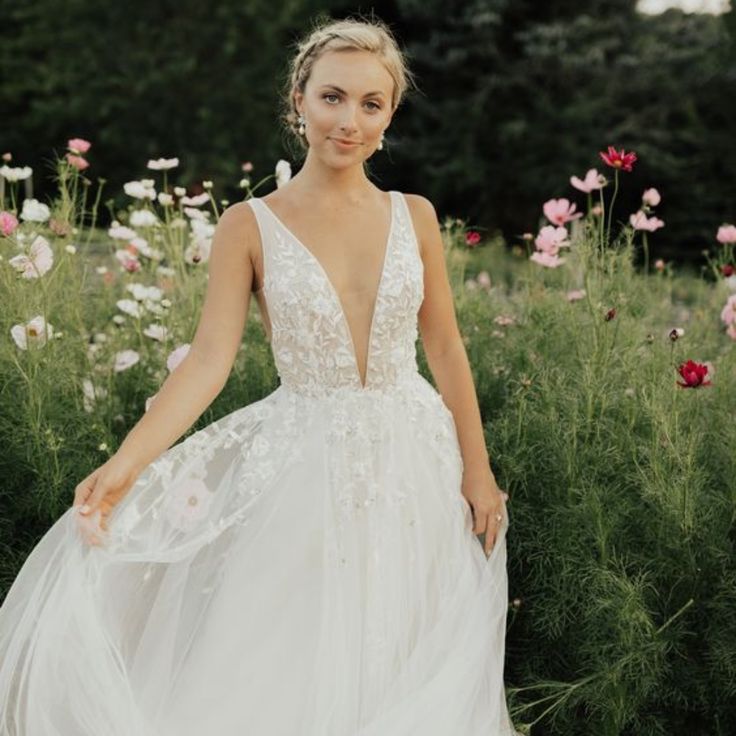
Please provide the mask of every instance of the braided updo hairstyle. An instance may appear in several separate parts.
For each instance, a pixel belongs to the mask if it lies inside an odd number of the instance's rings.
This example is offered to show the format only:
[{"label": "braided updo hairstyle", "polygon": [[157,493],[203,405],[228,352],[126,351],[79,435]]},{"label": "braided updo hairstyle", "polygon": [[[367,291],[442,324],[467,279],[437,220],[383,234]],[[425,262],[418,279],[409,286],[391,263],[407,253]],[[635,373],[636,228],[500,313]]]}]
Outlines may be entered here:
[{"label": "braided updo hairstyle", "polygon": [[297,90],[303,93],[314,63],[324,52],[354,49],[369,51],[376,54],[394,80],[391,107],[392,113],[396,110],[410,85],[415,86],[413,75],[408,68],[405,58],[393,34],[385,23],[379,19],[355,19],[351,17],[339,20],[326,19],[317,22],[314,27],[296,46],[296,53],[290,63],[282,100],[283,107],[282,122],[297,141],[303,152],[309,148],[306,138],[298,134],[298,114],[293,95]]}]

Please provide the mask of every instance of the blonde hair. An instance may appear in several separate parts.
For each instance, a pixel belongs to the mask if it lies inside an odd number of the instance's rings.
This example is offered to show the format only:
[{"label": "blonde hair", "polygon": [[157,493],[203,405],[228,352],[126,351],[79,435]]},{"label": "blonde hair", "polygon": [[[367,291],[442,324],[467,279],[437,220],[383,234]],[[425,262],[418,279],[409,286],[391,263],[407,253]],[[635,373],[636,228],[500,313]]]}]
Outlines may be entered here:
[{"label": "blonde hair", "polygon": [[349,17],[339,20],[322,19],[316,22],[310,33],[296,44],[296,53],[290,62],[287,80],[284,88],[282,121],[289,132],[297,139],[303,150],[309,149],[305,137],[298,134],[298,113],[293,94],[298,91],[303,93],[314,63],[325,51],[364,50],[376,54],[391,76],[394,82],[391,104],[392,113],[399,106],[409,86],[416,86],[413,75],[409,69],[404,54],[386,23],[376,18],[366,19]]}]

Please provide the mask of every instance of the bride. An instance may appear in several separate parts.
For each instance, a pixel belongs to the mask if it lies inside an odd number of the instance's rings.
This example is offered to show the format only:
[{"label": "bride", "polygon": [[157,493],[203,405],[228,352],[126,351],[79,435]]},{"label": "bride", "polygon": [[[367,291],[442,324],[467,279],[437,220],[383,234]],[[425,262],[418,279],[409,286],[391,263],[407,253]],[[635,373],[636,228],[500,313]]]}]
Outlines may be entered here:
[{"label": "bride", "polygon": [[[509,516],[488,459],[471,371],[455,316],[436,211],[423,196],[381,191],[368,180],[364,164],[384,143],[384,136],[412,77],[389,27],[380,22],[348,19],[318,25],[301,42],[291,64],[284,119],[307,153],[299,174],[270,194],[233,205],[222,214],[214,236],[206,297],[190,351],[110,460],[78,483],[73,505],[40,540],[18,575],[0,611],[0,736],[237,736],[497,736],[515,734],[507,712],[503,681],[507,592],[505,535]],[[279,375],[279,387],[261,400],[244,406],[175,444],[224,387],[240,344],[252,294],[258,303]],[[418,371],[415,346],[419,333],[437,390]]]}]

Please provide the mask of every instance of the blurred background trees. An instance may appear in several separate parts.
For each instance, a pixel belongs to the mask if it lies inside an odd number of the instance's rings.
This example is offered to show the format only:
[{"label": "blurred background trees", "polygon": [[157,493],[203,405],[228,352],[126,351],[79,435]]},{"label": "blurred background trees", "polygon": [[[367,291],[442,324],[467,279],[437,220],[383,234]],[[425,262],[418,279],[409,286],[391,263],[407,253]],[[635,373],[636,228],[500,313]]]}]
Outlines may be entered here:
[{"label": "blurred background trees", "polygon": [[277,158],[291,159],[295,172],[299,164],[278,121],[281,93],[293,45],[318,15],[376,14],[390,25],[407,51],[420,88],[408,96],[388,132],[386,148],[372,159],[371,168],[378,186],[425,194],[433,200],[439,212],[467,218],[485,232],[500,231],[509,243],[538,226],[542,201],[552,197],[582,198],[569,184],[569,176],[602,165],[594,153],[610,144],[636,151],[640,160],[616,209],[622,220],[639,206],[638,192],[655,185],[664,197],[658,212],[667,224],[652,241],[652,257],[697,262],[719,224],[736,219],[736,184],[729,165],[736,159],[736,26],[733,8],[722,16],[686,14],[674,9],[655,16],[637,13],[635,0],[553,1],[541,5],[527,0],[473,0],[464,3],[433,0],[397,0],[368,6],[300,0],[284,3],[224,0],[208,7],[192,0],[124,5],[107,1],[39,0],[31,4],[0,0],[5,42],[0,46],[2,130],[0,149],[13,153],[13,164],[34,166],[34,194],[43,198],[52,151],[61,151],[68,136],[82,136],[96,144],[88,177],[104,172],[109,193],[122,193],[122,182],[145,175],[147,158],[180,156],[182,177],[196,186],[203,179],[215,179],[218,196],[237,199],[241,162],[254,162],[253,182],[271,171]]}]

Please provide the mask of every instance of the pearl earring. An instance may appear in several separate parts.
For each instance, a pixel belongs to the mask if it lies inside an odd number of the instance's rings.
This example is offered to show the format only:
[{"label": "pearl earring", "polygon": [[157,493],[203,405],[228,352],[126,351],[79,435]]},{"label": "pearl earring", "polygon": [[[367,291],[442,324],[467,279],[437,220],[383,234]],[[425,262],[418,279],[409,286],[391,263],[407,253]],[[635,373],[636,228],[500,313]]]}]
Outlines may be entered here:
[{"label": "pearl earring", "polygon": [[300,114],[298,118],[299,127],[298,130],[299,135],[304,135],[305,133],[305,121],[304,117]]},{"label": "pearl earring", "polygon": [[380,142],[379,140],[379,142],[377,148],[377,150],[383,150],[384,134],[382,131]]}]

